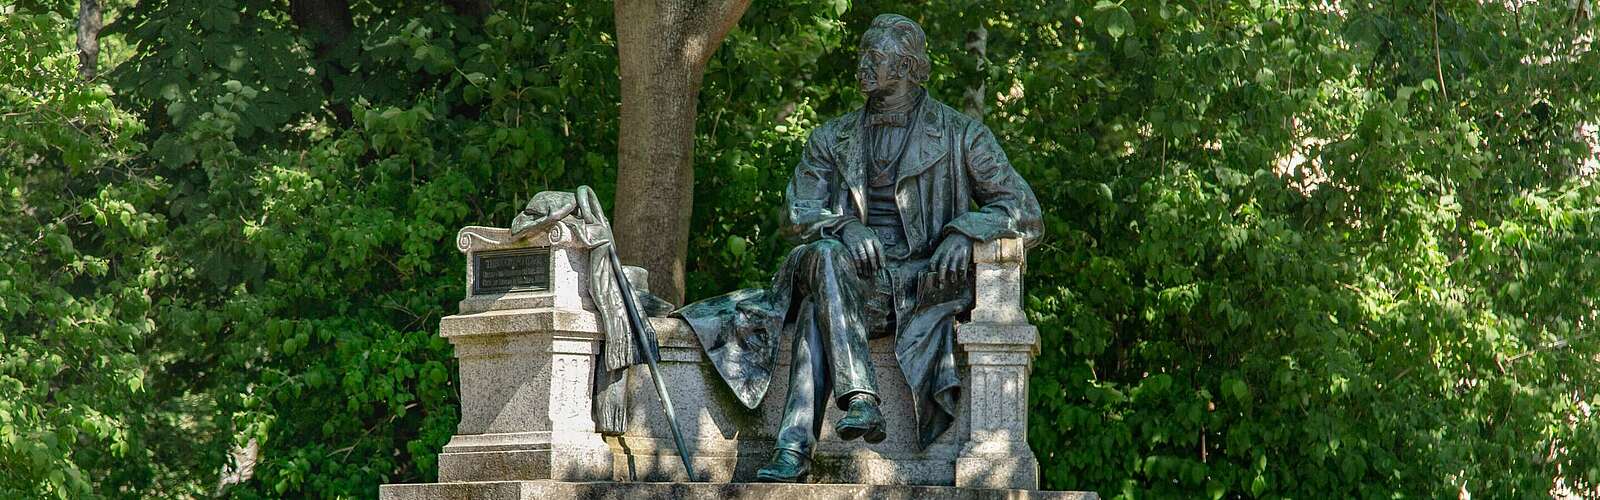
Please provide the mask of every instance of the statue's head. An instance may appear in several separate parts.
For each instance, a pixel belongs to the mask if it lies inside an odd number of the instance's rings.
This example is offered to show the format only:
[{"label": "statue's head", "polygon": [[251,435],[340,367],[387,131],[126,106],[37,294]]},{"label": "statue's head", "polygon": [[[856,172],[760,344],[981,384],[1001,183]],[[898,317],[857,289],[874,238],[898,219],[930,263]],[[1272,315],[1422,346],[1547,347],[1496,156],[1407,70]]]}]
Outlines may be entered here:
[{"label": "statue's head", "polygon": [[921,27],[909,18],[896,14],[884,14],[876,17],[861,39],[857,78],[863,92],[870,96],[890,94],[902,86],[919,86],[928,79],[931,64],[926,52],[926,37]]}]

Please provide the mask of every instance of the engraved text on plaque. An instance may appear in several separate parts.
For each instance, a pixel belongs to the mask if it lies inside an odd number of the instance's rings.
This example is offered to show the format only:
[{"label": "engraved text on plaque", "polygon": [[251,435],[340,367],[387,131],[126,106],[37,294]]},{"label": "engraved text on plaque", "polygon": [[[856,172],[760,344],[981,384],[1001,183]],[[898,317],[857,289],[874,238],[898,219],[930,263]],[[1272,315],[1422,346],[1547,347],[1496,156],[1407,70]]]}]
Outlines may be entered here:
[{"label": "engraved text on plaque", "polygon": [[483,251],[474,253],[474,272],[473,295],[549,290],[550,282],[550,254],[547,248],[526,248],[509,250]]}]

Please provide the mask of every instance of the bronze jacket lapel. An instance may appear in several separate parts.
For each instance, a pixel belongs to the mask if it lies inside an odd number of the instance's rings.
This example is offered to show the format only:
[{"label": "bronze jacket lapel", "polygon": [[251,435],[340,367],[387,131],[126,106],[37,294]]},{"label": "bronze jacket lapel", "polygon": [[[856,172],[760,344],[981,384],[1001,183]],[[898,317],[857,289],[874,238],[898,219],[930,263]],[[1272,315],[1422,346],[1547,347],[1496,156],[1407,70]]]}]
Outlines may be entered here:
[{"label": "bronze jacket lapel", "polygon": [[928,233],[927,218],[934,215],[928,212],[934,207],[925,205],[927,193],[922,192],[933,187],[919,180],[919,176],[948,155],[948,145],[945,136],[945,107],[928,95],[915,113],[918,118],[913,124],[912,136],[907,139],[917,141],[909,147],[899,166],[896,185],[896,200],[907,239],[914,252],[927,244]]},{"label": "bronze jacket lapel", "polygon": [[834,151],[834,155],[837,162],[835,166],[841,180],[845,187],[850,204],[854,206],[856,215],[864,220],[865,208],[864,177],[865,159],[862,144],[861,122],[865,113],[863,109],[859,109],[842,118],[842,125],[838,129]]},{"label": "bronze jacket lapel", "polygon": [[910,149],[898,173],[898,181],[918,175],[945,157],[948,151],[948,145],[944,138],[944,124],[946,120],[944,106],[930,97],[925,100],[919,112],[921,118],[916,125],[922,129],[916,147]]}]

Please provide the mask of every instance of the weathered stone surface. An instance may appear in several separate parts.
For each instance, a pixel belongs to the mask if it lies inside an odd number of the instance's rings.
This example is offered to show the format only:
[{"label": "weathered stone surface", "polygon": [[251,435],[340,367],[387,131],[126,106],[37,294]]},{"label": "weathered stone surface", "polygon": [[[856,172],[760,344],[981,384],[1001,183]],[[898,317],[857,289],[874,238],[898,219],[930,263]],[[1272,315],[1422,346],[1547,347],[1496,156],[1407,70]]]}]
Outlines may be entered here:
[{"label": "weathered stone surface", "polygon": [[[594,309],[588,291],[589,250],[581,244],[571,225],[559,224],[546,233],[522,237],[513,237],[508,229],[476,226],[464,227],[457,235],[457,249],[466,254],[466,296],[459,304],[459,313],[466,314],[494,310],[507,310],[537,308],[561,308],[575,310]],[[478,272],[474,256],[479,252],[498,251],[530,248],[550,250],[549,289],[540,291],[476,294],[473,288]],[[577,230],[589,231],[594,230],[587,226],[577,226]]]},{"label": "weathered stone surface", "polygon": [[386,485],[379,487],[380,500],[527,500],[556,498],[594,500],[635,500],[665,498],[689,500],[751,499],[770,500],[829,500],[833,499],[880,500],[1097,500],[1098,496],[1091,492],[1037,491],[925,486],[837,484],[688,483],[616,482],[497,481],[486,482]]},{"label": "weathered stone surface", "polygon": [[1021,289],[1023,269],[1025,265],[1025,247],[1021,239],[1002,239],[991,242],[981,243],[974,246],[973,257],[975,272],[975,304],[971,314],[971,321],[1002,324],[1023,324],[1028,323],[1022,307],[1022,294]]},{"label": "weathered stone surface", "polygon": [[956,463],[954,485],[966,487],[1035,489],[1038,485],[1038,462],[1027,442],[1028,382],[1032,359],[1039,351],[1038,329],[1027,322],[1021,304],[1021,282],[1026,250],[1020,240],[999,240],[975,247],[974,258],[977,274],[977,303],[970,321],[956,326],[956,342],[962,354],[965,414],[969,416],[966,439]]},{"label": "weathered stone surface", "polygon": [[[772,429],[777,429],[788,384],[787,376],[775,377],[767,398],[756,410],[745,409],[706,363],[699,341],[681,319],[652,318],[661,345],[663,374],[667,378],[680,421],[701,480],[720,481],[750,481],[773,452]],[[878,444],[839,441],[830,425],[825,425],[815,455],[811,481],[829,483],[948,485],[955,483],[955,466],[966,431],[967,415],[959,415],[957,423],[927,450],[917,450],[909,387],[895,362],[892,338],[869,341],[872,361],[876,366],[889,438]],[[623,436],[607,438],[615,454],[616,480],[663,481],[689,480],[676,456],[659,402],[650,391],[653,383],[647,370],[636,368],[630,372],[629,427]],[[779,371],[787,374],[789,350],[787,345],[780,350]],[[840,418],[842,411],[829,406],[826,423]]]},{"label": "weathered stone surface", "polygon": [[[460,368],[461,416],[456,433],[439,455],[439,479],[446,481],[526,479],[601,480],[612,477],[612,452],[596,431],[592,415],[592,377],[602,335],[587,294],[588,251],[571,236],[572,229],[558,225],[548,233],[513,239],[505,228],[465,227],[458,235],[457,248],[467,255],[467,297],[461,303],[461,314],[441,319],[440,335],[453,343]],[[546,250],[550,259],[549,290],[475,295],[473,288],[475,253],[531,248]]]},{"label": "weathered stone surface", "polygon": [[454,344],[460,368],[461,418],[455,435],[439,455],[439,479],[446,481],[505,479],[547,479],[588,480],[607,479],[612,475],[611,451],[596,431],[590,408],[592,404],[591,384],[600,338],[591,313],[548,309],[487,312],[446,318],[440,332]]}]

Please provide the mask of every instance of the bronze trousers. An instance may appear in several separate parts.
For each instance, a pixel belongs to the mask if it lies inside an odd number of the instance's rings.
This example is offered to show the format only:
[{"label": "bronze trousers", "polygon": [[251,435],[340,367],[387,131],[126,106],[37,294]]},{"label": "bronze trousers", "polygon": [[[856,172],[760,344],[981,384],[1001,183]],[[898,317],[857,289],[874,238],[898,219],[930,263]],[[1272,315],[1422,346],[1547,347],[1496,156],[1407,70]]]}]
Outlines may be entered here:
[{"label": "bronze trousers", "polygon": [[827,386],[837,407],[844,411],[853,395],[864,394],[877,398],[877,382],[867,343],[869,333],[888,321],[880,315],[882,301],[893,301],[877,287],[877,279],[863,280],[857,277],[856,266],[844,244],[834,240],[822,240],[806,245],[797,282],[797,290],[804,298],[800,300],[791,358],[788,393],[776,445],[780,449],[790,449],[809,457],[821,432],[828,399],[818,391]]}]

